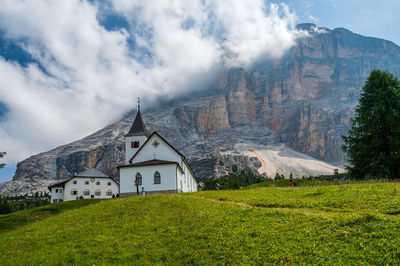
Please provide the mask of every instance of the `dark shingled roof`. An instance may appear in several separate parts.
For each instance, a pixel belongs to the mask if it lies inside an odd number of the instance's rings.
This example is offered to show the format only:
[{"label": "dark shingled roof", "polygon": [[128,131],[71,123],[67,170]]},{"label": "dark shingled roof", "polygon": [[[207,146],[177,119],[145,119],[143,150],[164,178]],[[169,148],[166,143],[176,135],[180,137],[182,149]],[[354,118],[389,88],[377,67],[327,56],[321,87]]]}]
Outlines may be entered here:
[{"label": "dark shingled roof", "polygon": [[70,180],[72,179],[70,178],[68,179],[54,183],[48,186],[48,188],[51,192],[51,188],[54,187],[64,187],[64,184]]},{"label": "dark shingled roof", "polygon": [[94,168],[89,168],[78,174],[76,174],[72,177],[68,179],[62,180],[64,181],[59,181],[48,186],[48,187],[50,191],[52,187],[64,187],[65,183],[66,183],[72,179],[75,178],[83,178],[87,177],[94,178],[109,178],[116,182],[118,184],[120,183],[118,182],[111,177],[98,170]]},{"label": "dark shingled roof", "polygon": [[126,137],[131,136],[145,135],[148,136],[147,131],[145,126],[139,109],[136,117],[128,133],[125,135]]},{"label": "dark shingled roof", "polygon": [[124,167],[141,166],[155,165],[168,164],[176,164],[177,162],[163,160],[159,160],[155,159],[154,160],[150,160],[136,163],[125,165],[120,166],[120,167]]},{"label": "dark shingled roof", "polygon": [[98,170],[94,168],[89,168],[80,173],[75,175],[75,177],[109,177],[109,176]]}]

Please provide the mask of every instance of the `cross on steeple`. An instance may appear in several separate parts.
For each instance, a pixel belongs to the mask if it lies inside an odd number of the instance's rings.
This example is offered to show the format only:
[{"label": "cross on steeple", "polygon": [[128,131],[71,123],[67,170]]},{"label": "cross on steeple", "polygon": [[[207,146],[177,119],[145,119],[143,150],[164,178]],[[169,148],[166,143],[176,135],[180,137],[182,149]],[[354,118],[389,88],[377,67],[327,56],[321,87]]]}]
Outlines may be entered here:
[{"label": "cross on steeple", "polygon": [[140,98],[139,97],[137,98],[138,102],[138,111],[140,111]]}]

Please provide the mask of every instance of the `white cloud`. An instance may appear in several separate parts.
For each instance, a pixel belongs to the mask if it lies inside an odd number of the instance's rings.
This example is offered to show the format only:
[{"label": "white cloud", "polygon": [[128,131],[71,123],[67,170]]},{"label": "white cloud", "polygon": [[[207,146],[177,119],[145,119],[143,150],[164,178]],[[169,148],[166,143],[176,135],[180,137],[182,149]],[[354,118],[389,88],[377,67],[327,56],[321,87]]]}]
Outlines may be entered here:
[{"label": "white cloud", "polygon": [[[17,42],[39,62],[41,67],[34,64],[23,67],[16,63],[9,62],[0,57],[0,101],[6,104],[10,111],[5,120],[0,123],[0,150],[8,151],[6,159],[11,163],[33,154],[80,138],[97,130],[118,118],[124,112],[135,106],[136,97],[142,97],[147,105],[151,105],[157,97],[173,97],[188,90],[197,76],[207,73],[220,63],[229,66],[245,66],[261,56],[279,57],[294,44],[296,33],[292,30],[295,17],[285,5],[266,6],[264,1],[219,1],[213,0],[180,1],[176,0],[166,1],[112,1],[112,8],[127,19],[132,27],[128,30],[108,31],[98,22],[100,10],[96,4],[78,0],[64,1],[10,1],[0,1],[0,27],[8,38]],[[144,61],[138,61],[135,56],[141,50],[131,51],[127,41],[132,36],[136,43],[152,55]],[[226,51],[230,51],[235,56],[226,58]],[[147,29],[147,34],[141,34]]]}]

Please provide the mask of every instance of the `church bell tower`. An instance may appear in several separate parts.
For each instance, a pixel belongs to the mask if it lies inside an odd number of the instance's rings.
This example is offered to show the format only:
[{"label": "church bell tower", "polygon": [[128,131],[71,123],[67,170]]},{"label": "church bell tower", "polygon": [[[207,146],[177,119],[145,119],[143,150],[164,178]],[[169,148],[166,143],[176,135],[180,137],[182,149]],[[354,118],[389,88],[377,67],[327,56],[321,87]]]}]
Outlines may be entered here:
[{"label": "church bell tower", "polygon": [[129,131],[125,136],[126,148],[126,154],[125,163],[129,165],[129,160],[134,156],[139,149],[144,143],[147,140],[148,136],[141,114],[140,109],[140,100],[138,97],[138,111],[135,119]]}]

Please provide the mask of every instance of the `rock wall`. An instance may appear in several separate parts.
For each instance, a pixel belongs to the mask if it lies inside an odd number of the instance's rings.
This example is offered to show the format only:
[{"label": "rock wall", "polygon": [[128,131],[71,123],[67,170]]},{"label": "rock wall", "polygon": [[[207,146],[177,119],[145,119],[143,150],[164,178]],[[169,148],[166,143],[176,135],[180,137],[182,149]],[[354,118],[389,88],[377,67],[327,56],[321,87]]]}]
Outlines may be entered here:
[{"label": "rock wall", "polygon": [[[224,151],[234,152],[234,146],[239,143],[250,143],[263,145],[284,144],[294,150],[333,164],[339,164],[345,162],[345,155],[341,149],[342,141],[340,136],[346,133],[363,84],[372,69],[378,68],[388,70],[400,77],[400,47],[389,41],[361,36],[344,29],[320,29],[317,33],[313,24],[302,24],[297,27],[308,32],[309,36],[298,39],[297,44],[279,60],[261,59],[248,69],[239,68],[227,69],[219,78],[218,82],[207,90],[192,96],[143,111],[144,120],[149,130],[156,129],[172,144],[186,155],[198,177],[222,176],[233,164],[256,172],[260,164],[258,159],[242,155],[224,155]],[[13,181],[26,182],[34,186],[46,180],[50,181],[67,178],[87,167],[95,167],[116,178],[118,177],[117,165],[123,163],[124,153],[124,137],[137,113],[133,110],[119,121],[83,139],[31,157],[19,163]],[[11,187],[6,184],[0,184],[0,191]]]}]

